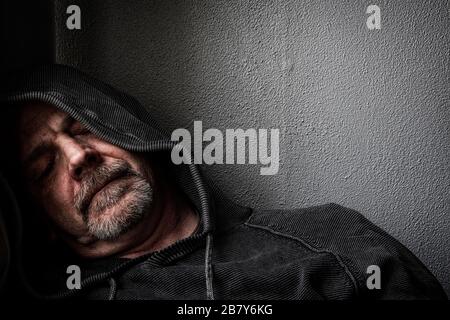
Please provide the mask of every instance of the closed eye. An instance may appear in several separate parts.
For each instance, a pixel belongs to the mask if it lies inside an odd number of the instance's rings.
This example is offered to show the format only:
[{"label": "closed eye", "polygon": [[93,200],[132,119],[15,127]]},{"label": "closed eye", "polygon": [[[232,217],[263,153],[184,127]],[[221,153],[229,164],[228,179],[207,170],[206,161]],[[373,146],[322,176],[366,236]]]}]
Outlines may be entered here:
[{"label": "closed eye", "polygon": [[44,169],[39,173],[37,175],[33,180],[33,182],[40,182],[42,181],[50,175],[53,170],[55,162],[55,158],[53,157],[52,156],[46,164]]},{"label": "closed eye", "polygon": [[80,123],[78,122],[74,122],[70,129],[70,134],[73,136],[84,135],[88,135],[92,133],[84,126]]}]

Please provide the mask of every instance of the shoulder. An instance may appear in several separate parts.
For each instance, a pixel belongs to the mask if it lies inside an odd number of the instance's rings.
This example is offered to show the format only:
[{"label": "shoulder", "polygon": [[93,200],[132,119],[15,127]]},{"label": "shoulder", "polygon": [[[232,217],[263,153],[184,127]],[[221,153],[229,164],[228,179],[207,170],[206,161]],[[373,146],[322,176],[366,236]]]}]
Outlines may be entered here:
[{"label": "shoulder", "polygon": [[[286,237],[300,241],[314,249],[332,254],[340,261],[354,278],[363,295],[376,296],[382,298],[396,299],[419,298],[445,298],[445,294],[440,285],[434,277],[414,254],[393,237],[370,221],[357,211],[334,203],[293,210],[271,210],[254,212],[248,221],[246,225],[268,230],[275,233],[281,237]],[[369,267],[374,265],[378,266],[383,274],[383,290],[368,292],[366,284]]]},{"label": "shoulder", "polygon": [[355,241],[360,244],[365,242],[370,243],[372,247],[377,243],[384,246],[389,245],[397,245],[396,241],[358,212],[340,205],[333,203],[299,209],[285,210],[275,210],[255,211],[246,224],[255,227],[264,228],[285,237],[296,239],[306,244],[316,250],[328,251],[336,255],[347,257],[347,256],[362,255],[362,250],[369,249],[366,245],[359,252],[355,252]]},{"label": "shoulder", "polygon": [[330,203],[323,205],[291,210],[276,210],[256,211],[249,219],[249,223],[268,227],[287,232],[288,234],[297,235],[309,238],[317,239],[322,238],[322,241],[330,241],[335,237],[344,237],[359,234],[366,234],[369,229],[379,229],[360,213],[356,211],[334,203]]},{"label": "shoulder", "polygon": [[283,210],[256,210],[250,220],[263,222],[264,221],[269,222],[269,221],[273,222],[277,221],[283,223],[286,219],[303,220],[321,221],[328,220],[335,223],[340,224],[347,222],[348,219],[352,220],[357,219],[366,219],[358,212],[335,203],[330,203],[321,205],[308,207],[304,208]]}]

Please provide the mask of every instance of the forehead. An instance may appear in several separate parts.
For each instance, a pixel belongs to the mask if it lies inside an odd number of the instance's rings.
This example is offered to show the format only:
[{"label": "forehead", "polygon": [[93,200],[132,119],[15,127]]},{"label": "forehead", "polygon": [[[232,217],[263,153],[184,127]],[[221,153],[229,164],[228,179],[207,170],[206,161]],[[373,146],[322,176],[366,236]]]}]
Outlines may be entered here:
[{"label": "forehead", "polygon": [[68,118],[67,114],[61,111],[57,108],[51,105],[38,102],[33,103],[29,103],[21,107],[18,114],[18,124],[17,128],[18,132],[20,153],[23,154],[28,150],[29,150],[35,145],[45,140],[50,140],[54,133],[58,132],[62,126],[64,120]]},{"label": "forehead", "polygon": [[44,129],[56,129],[67,116],[67,114],[61,111],[55,107],[51,105],[39,102],[35,102],[33,103],[29,103],[22,106],[19,112],[18,127],[22,136],[24,134],[29,135],[37,131]]}]

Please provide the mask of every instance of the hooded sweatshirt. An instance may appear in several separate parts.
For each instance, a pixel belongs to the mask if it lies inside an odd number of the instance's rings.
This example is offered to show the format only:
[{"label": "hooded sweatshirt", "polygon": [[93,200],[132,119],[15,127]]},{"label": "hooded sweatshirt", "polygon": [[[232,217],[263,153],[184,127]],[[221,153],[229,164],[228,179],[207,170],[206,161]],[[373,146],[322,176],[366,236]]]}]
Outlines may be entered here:
[{"label": "hooded sweatshirt", "polygon": [[[178,185],[190,200],[200,216],[200,225],[195,233],[163,249],[132,259],[109,257],[93,260],[84,260],[72,254],[64,244],[50,245],[45,250],[33,248],[33,241],[27,241],[27,232],[40,233],[33,225],[25,227],[34,214],[20,201],[19,190],[15,187],[17,172],[4,172],[1,178],[1,200],[0,211],[6,226],[7,242],[4,266],[10,280],[7,289],[39,298],[58,299],[239,299],[446,299],[446,295],[438,281],[412,253],[396,240],[357,212],[334,203],[292,210],[258,210],[238,205],[225,197],[195,164],[169,165]],[[37,67],[12,77],[1,99],[11,108],[26,101],[41,101],[55,106],[79,121],[100,138],[129,151],[151,153],[157,152],[170,153],[175,144],[151,117],[147,109],[132,97],[71,67],[59,65]],[[72,290],[67,287],[67,268],[71,265],[79,266],[81,271],[81,288]],[[374,280],[377,272],[380,281]]]}]

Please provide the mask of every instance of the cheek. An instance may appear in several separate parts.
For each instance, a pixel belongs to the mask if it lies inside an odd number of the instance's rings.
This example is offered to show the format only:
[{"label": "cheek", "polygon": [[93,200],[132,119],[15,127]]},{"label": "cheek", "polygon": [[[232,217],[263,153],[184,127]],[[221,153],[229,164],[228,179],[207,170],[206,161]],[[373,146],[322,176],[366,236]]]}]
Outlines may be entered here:
[{"label": "cheek", "polygon": [[97,150],[101,153],[104,158],[120,159],[128,163],[133,169],[141,174],[145,177],[151,182],[153,182],[153,173],[149,164],[148,158],[147,160],[144,154],[137,153],[133,153],[110,144],[107,143],[97,144]]},{"label": "cheek", "polygon": [[66,174],[58,172],[47,184],[42,190],[39,201],[43,206],[43,207],[50,219],[54,221],[60,228],[71,233],[79,228],[83,224],[82,219],[78,212],[76,210],[73,204],[74,193],[73,185]]},{"label": "cheek", "polygon": [[153,186],[154,184],[154,172],[153,172],[148,160],[142,155],[138,154],[130,154],[126,160],[133,168],[135,170],[145,177]]}]

